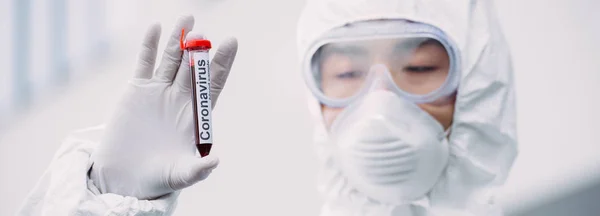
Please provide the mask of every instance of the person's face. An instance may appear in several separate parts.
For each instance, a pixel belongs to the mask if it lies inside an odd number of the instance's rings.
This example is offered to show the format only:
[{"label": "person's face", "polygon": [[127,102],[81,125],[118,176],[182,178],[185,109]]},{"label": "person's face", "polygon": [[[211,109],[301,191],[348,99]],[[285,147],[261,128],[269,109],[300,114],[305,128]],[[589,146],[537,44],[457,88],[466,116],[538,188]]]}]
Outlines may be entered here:
[{"label": "person's face", "polygon": [[[448,54],[443,46],[435,40],[419,41],[404,39],[387,39],[361,43],[361,42],[343,45],[343,53],[335,44],[323,47],[323,57],[320,65],[321,77],[321,87],[324,94],[336,98],[344,98],[353,95],[364,83],[366,72],[371,65],[380,64],[386,65],[389,70],[396,85],[404,91],[415,94],[425,94],[438,88],[445,81],[450,67]],[[439,99],[431,103],[417,105],[432,116],[446,129],[452,124],[455,101],[455,94],[447,98]],[[345,108],[337,108],[321,105],[324,118],[327,128],[330,128],[332,123]],[[412,46],[410,53],[402,52],[407,46]]]}]

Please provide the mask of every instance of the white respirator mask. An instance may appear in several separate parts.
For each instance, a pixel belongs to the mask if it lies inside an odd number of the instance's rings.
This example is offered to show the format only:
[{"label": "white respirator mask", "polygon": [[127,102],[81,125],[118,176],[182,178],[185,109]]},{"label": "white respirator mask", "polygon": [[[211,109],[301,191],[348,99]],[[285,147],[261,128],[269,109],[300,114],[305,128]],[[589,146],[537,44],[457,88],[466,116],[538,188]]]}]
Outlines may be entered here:
[{"label": "white respirator mask", "polygon": [[442,126],[436,120],[413,103],[408,102],[389,91],[377,90],[367,94],[359,101],[347,107],[336,119],[331,127],[330,136],[332,155],[339,165],[340,170],[351,186],[366,196],[384,203],[395,205],[407,204],[423,198],[439,179],[447,163],[448,157],[448,142]]}]

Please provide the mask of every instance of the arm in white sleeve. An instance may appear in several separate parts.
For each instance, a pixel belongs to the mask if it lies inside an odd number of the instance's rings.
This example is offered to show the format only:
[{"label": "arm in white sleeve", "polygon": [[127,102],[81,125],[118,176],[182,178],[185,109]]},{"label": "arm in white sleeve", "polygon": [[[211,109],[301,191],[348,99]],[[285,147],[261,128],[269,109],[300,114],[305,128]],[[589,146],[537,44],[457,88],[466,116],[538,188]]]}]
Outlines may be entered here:
[{"label": "arm in white sleeve", "polygon": [[57,152],[49,166],[37,184],[26,198],[18,213],[19,216],[40,215],[133,215],[141,216],[161,215],[171,215],[177,203],[178,192],[171,193],[154,200],[139,200],[133,197],[126,197],[111,193],[101,194],[88,177],[88,173],[92,165],[90,157],[98,142],[92,139],[103,131],[103,126],[77,131],[67,138]]}]

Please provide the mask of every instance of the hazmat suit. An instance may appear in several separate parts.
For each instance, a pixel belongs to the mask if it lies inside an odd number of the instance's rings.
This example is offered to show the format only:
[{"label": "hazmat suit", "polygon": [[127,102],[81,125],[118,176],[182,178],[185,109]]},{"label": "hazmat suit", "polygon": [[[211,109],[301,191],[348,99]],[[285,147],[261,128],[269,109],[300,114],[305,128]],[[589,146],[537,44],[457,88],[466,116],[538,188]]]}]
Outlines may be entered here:
[{"label": "hazmat suit", "polygon": [[[456,107],[446,143],[448,156],[440,175],[425,195],[401,204],[380,200],[361,191],[363,187],[355,187],[347,177],[335,155],[328,147],[331,135],[324,124],[319,100],[309,95],[309,108],[316,122],[315,133],[315,145],[321,164],[319,190],[325,201],[321,212],[324,216],[347,215],[502,215],[494,199],[495,193],[503,184],[517,154],[515,99],[512,68],[509,52],[490,2],[485,0],[461,0],[457,1],[409,0],[404,1],[384,0],[322,0],[308,2],[298,24],[298,53],[303,62],[311,45],[331,30],[351,23],[373,20],[407,20],[431,25],[443,31],[456,47],[460,56],[459,81],[456,92]],[[128,196],[119,195],[119,189],[112,186],[110,176],[100,173],[95,176],[104,183],[94,182],[88,174],[95,162],[92,158],[99,146],[106,145],[103,141],[111,129],[100,127],[76,132],[68,138],[56,154],[48,169],[26,200],[19,215],[170,215],[175,207],[178,191],[191,183],[186,181],[175,187],[168,183],[169,187],[150,185],[144,189],[123,192]],[[185,162],[199,174],[175,179],[189,179],[196,182],[206,177],[215,164],[205,161]],[[149,83],[134,82],[135,86],[144,86]],[[188,155],[194,148],[181,150]],[[151,175],[154,171],[148,170],[144,174]],[[176,121],[176,125],[189,123]],[[112,168],[108,162],[105,167]]]},{"label": "hazmat suit", "polygon": [[450,133],[448,140],[449,156],[446,167],[438,180],[424,198],[413,201],[410,205],[395,205],[378,200],[364,194],[349,181],[347,175],[341,167],[343,163],[330,148],[331,137],[324,123],[319,99],[310,94],[309,99],[309,108],[316,124],[315,133],[315,141],[321,164],[321,176],[318,189],[325,200],[321,215],[502,215],[501,210],[495,200],[496,193],[503,184],[517,155],[517,144],[515,102],[515,92],[513,80],[513,71],[509,51],[493,8],[492,2],[487,0],[438,1],[430,0],[373,0],[369,1],[357,0],[322,0],[309,2],[304,9],[298,24],[298,51],[301,63],[307,61],[306,57],[313,43],[334,29],[355,23],[373,20],[407,20],[428,24],[439,28],[456,44],[461,56],[460,81],[457,91],[453,122],[449,129]]}]

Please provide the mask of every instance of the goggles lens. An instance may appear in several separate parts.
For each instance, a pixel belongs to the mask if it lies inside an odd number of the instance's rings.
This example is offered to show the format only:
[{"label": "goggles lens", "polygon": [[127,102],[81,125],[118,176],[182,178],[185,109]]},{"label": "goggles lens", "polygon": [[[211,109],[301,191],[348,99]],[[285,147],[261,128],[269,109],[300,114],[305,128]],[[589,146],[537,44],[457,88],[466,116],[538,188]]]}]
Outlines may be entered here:
[{"label": "goggles lens", "polygon": [[[322,45],[313,56],[311,63],[311,70],[315,85],[324,96],[331,100],[346,99],[354,96],[372,84],[374,80],[382,80],[383,77],[391,87],[406,93],[417,96],[429,94],[441,88],[446,82],[450,76],[450,62],[449,53],[443,44],[432,38],[421,37],[419,38],[394,38],[333,42]],[[374,67],[374,65],[383,65],[386,67]],[[378,68],[385,68],[388,70],[382,70]]]}]

